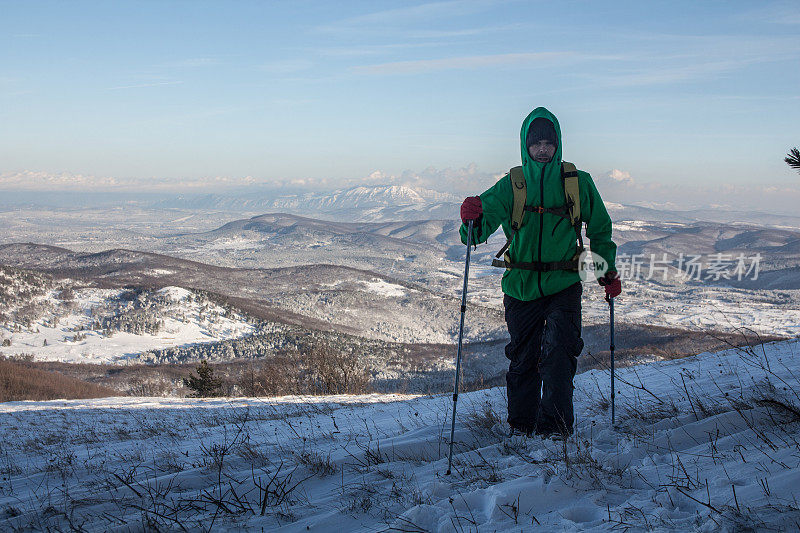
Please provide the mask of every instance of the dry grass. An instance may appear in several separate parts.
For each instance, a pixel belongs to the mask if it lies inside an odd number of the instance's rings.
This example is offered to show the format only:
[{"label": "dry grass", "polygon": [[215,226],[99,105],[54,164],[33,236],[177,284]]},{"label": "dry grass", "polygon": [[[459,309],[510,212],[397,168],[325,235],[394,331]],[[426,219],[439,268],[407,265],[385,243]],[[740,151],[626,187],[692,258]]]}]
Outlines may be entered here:
[{"label": "dry grass", "polygon": [[54,372],[49,372],[35,367],[33,363],[14,361],[0,356],[0,402],[10,401],[31,400],[37,401],[59,399],[78,399],[114,396],[120,394],[112,389],[83,381]]},{"label": "dry grass", "polygon": [[[698,331],[618,322],[615,326],[615,355],[617,367],[622,367],[640,363],[642,355],[653,356],[662,360],[670,360],[683,358],[705,352],[713,352],[731,348],[751,346],[785,339],[785,337],[766,335],[760,336],[745,334],[740,331],[725,332],[712,330]],[[610,358],[608,324],[584,326],[584,338],[594,340],[594,344],[587,344],[582,356],[578,360],[578,372],[610,366]]]},{"label": "dry grass", "polygon": [[[5,371],[0,366],[0,401],[28,399],[73,399],[110,396],[183,396],[191,392],[183,385],[183,379],[195,371],[197,363],[147,365],[112,365],[79,363],[39,362],[5,359],[9,370]],[[361,361],[357,354],[337,351],[326,345],[320,344],[303,350],[287,350],[268,357],[252,360],[238,360],[221,363],[208,363],[221,382],[220,395],[229,397],[244,396],[318,395],[333,394],[365,394],[373,391],[371,372]],[[40,387],[52,382],[64,383],[54,387],[51,395],[35,393]],[[23,379],[26,374],[32,377]]]}]

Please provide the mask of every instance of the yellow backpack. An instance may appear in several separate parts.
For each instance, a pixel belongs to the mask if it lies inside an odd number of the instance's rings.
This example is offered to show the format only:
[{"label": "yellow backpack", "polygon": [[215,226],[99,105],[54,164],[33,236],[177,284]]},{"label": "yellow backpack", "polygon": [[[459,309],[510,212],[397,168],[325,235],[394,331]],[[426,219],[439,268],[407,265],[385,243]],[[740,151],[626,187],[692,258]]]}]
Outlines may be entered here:
[{"label": "yellow backpack", "polygon": [[[568,270],[575,271],[579,270],[579,258],[585,249],[583,243],[581,231],[581,217],[580,194],[577,169],[573,163],[562,162],[561,172],[564,188],[566,202],[564,206],[553,208],[526,205],[527,201],[527,186],[522,166],[513,167],[510,171],[510,177],[514,196],[513,203],[510,235],[502,249],[498,252],[492,262],[493,266],[509,269],[514,268],[544,272],[556,270]],[[567,219],[575,231],[577,240],[577,252],[571,261],[517,263],[512,263],[507,251],[515,235],[524,223],[526,212],[549,213]],[[498,259],[503,255],[503,260]]]}]

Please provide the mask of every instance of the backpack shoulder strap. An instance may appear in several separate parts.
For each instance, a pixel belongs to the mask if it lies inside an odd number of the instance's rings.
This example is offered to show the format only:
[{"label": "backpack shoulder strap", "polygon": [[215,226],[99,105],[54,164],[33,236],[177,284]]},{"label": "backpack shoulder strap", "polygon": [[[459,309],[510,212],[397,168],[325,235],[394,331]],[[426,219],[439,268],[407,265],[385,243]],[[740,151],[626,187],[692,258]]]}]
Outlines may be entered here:
[{"label": "backpack shoulder strap", "polygon": [[564,187],[566,203],[570,217],[570,221],[573,226],[580,223],[581,219],[581,207],[578,174],[576,166],[572,163],[564,161],[562,164],[562,177],[564,181]]},{"label": "backpack shoulder strap", "polygon": [[513,193],[513,204],[511,222],[512,231],[516,232],[523,225],[525,214],[525,208],[527,197],[526,182],[522,166],[517,166],[510,169],[510,176]]},{"label": "backpack shoulder strap", "polygon": [[[562,162],[561,174],[564,187],[566,206],[559,208],[533,208],[537,212],[546,212],[555,214],[564,218],[569,218],[570,223],[575,231],[577,242],[577,252],[570,261],[548,262],[512,263],[507,251],[516,232],[522,225],[525,213],[526,187],[522,167],[513,167],[510,173],[514,198],[511,235],[504,246],[497,254],[492,262],[492,266],[510,269],[514,268],[542,272],[547,272],[559,270],[579,271],[581,267],[580,257],[584,250],[581,229],[581,218],[580,195],[578,172],[574,164],[567,162]],[[499,260],[502,255],[505,260]]]},{"label": "backpack shoulder strap", "polygon": [[564,183],[565,201],[571,224],[576,234],[578,245],[577,253],[575,259],[585,250],[581,231],[581,207],[579,181],[577,169],[573,163],[562,161],[562,178]]},{"label": "backpack shoulder strap", "polygon": [[527,191],[525,178],[522,166],[517,166],[510,169],[509,173],[513,194],[513,200],[510,235],[505,244],[495,257],[499,258],[505,254],[509,247],[513,238],[524,222],[525,212],[525,207],[527,199]]}]

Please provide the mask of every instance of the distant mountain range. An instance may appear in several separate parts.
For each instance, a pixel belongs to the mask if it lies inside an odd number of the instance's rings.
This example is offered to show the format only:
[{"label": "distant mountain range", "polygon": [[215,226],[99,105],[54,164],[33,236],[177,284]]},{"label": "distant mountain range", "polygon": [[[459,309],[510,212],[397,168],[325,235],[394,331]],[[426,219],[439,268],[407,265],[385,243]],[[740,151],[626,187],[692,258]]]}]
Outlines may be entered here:
[{"label": "distant mountain range", "polygon": [[259,213],[280,211],[339,220],[358,221],[416,220],[425,219],[449,219],[457,217],[461,198],[452,194],[426,189],[395,185],[371,186],[361,186],[329,192],[314,192],[276,197],[245,195],[228,195],[214,194],[195,196],[181,196],[153,203],[152,207],[159,208],[198,209],[248,212]]},{"label": "distant mountain range", "polygon": [[[327,220],[359,222],[415,221],[422,220],[458,220],[459,208],[463,198],[454,194],[427,189],[397,185],[381,185],[377,186],[360,186],[328,192],[313,192],[275,197],[264,194],[232,194],[182,195],[150,203],[151,208],[170,209],[227,211],[254,214],[281,212]],[[700,221],[729,224],[737,223],[786,228],[800,228],[800,216],[785,215],[771,213],[720,209],[664,210],[640,206],[606,202],[607,209],[613,220],[639,220],[657,222],[672,222],[691,223]]]},{"label": "distant mountain range", "polygon": [[[349,222],[382,222],[436,220],[458,221],[462,196],[447,192],[408,186],[384,184],[372,186],[359,186],[331,191],[321,191],[278,194],[275,190],[240,190],[221,193],[169,195],[165,193],[126,193],[123,197],[116,193],[76,191],[3,191],[0,195],[0,210],[36,209],[73,211],[78,206],[83,209],[107,210],[140,208],[149,211],[175,210],[188,211],[208,217],[218,215],[251,216],[274,213],[289,213],[321,220]],[[634,220],[656,222],[746,224],[755,226],[788,229],[800,229],[800,216],[768,212],[715,207],[687,210],[658,208],[613,202],[613,197],[606,197],[606,207],[614,221]]]}]

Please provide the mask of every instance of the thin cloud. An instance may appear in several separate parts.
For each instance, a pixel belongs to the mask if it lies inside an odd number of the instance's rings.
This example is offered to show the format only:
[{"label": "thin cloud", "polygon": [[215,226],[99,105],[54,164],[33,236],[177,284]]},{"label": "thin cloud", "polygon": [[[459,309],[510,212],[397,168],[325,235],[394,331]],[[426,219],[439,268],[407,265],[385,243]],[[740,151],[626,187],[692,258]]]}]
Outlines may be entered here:
[{"label": "thin cloud", "polygon": [[323,57],[328,57],[345,58],[375,56],[389,54],[422,48],[435,48],[448,46],[452,46],[453,42],[443,41],[425,41],[427,42],[409,43],[368,44],[357,46],[327,47],[313,50],[313,52]]},{"label": "thin cloud", "polygon": [[656,43],[660,49],[667,47],[677,53],[681,51],[695,55],[717,54],[721,53],[728,54],[762,55],[766,53],[779,53],[783,51],[797,51],[800,45],[795,38],[785,36],[741,33],[729,34],[698,34],[660,33],[637,31],[628,33],[623,36],[626,41],[642,45],[649,43]]},{"label": "thin cloud", "polygon": [[715,98],[722,100],[747,101],[789,101],[800,100],[800,95],[767,96],[755,95],[716,95]]},{"label": "thin cloud", "polygon": [[153,87],[174,85],[183,84],[185,81],[171,81],[167,82],[160,82],[141,84],[122,86],[110,87],[105,90],[123,90],[127,89],[148,88]]},{"label": "thin cloud", "polygon": [[286,60],[275,61],[263,64],[258,67],[258,70],[277,75],[286,74],[290,74],[305,71],[310,69],[315,65],[312,61],[305,59],[288,59]]},{"label": "thin cloud", "polygon": [[346,47],[332,47],[320,49],[313,50],[321,56],[332,57],[358,57],[379,55],[417,48],[426,48],[438,46],[445,46],[453,43],[444,42],[404,43],[378,44]]},{"label": "thin cloud", "polygon": [[458,69],[474,69],[503,66],[518,65],[538,66],[567,58],[574,54],[567,52],[542,52],[540,53],[514,53],[490,55],[482,55],[437,59],[403,61],[352,67],[351,71],[361,74],[381,75],[392,74],[412,74],[435,71]]},{"label": "thin cloud", "polygon": [[161,66],[168,68],[198,68],[214,66],[221,64],[222,60],[218,57],[198,57],[194,58],[189,58],[165,63]]},{"label": "thin cloud", "polygon": [[706,208],[714,204],[723,204],[729,207],[741,208],[747,206],[749,210],[758,209],[765,209],[771,206],[787,211],[800,200],[800,187],[781,184],[768,183],[757,185],[745,185],[732,183],[714,184],[674,184],[634,180],[628,172],[616,168],[593,179],[605,202],[610,202],[656,208],[666,208],[684,210]]},{"label": "thin cloud", "polygon": [[371,56],[400,52],[412,49],[442,47],[453,47],[455,39],[510,31],[523,26],[519,24],[487,27],[446,30],[428,30],[418,29],[392,33],[395,38],[406,42],[400,42],[384,44],[366,44],[358,46],[338,47],[329,47],[322,49],[314,49],[313,51],[321,56],[338,57],[348,57]]},{"label": "thin cloud", "polygon": [[638,69],[634,72],[614,75],[607,78],[606,83],[612,86],[622,86],[629,87],[675,83],[684,81],[713,78],[725,73],[737,70],[757,62],[756,60],[743,60],[741,61],[730,61],[706,62],[668,67]]},{"label": "thin cloud", "polygon": [[[428,35],[412,25],[419,23],[423,23],[427,25],[434,21],[445,19],[448,24],[459,18],[488,10],[508,0],[454,0],[452,1],[434,2],[397,8],[360,15],[340,20],[314,28],[314,33],[325,33],[350,38],[355,36],[395,34],[407,39],[442,38],[453,37],[449,30],[434,30]],[[486,31],[494,31],[489,27]]]},{"label": "thin cloud", "polygon": [[796,25],[800,24],[800,9],[795,1],[789,2],[777,2],[770,5],[760,5],[756,4],[758,7],[738,14],[736,18],[750,23],[757,21],[773,24],[786,25]]},{"label": "thin cloud", "polygon": [[795,12],[797,13],[778,14],[772,19],[769,21],[777,24],[794,25],[800,25],[800,12]]},{"label": "thin cloud", "polygon": [[531,27],[520,24],[509,24],[511,25],[491,26],[475,28],[469,28],[450,30],[417,30],[406,33],[408,37],[419,39],[451,39],[461,37],[471,37],[495,33],[512,31],[518,29]]},{"label": "thin cloud", "polygon": [[[633,34],[626,37],[631,43],[629,48],[641,50],[626,56],[609,59],[602,72],[580,73],[576,74],[598,87],[638,87],[715,79],[744,69],[750,66],[773,62],[800,60],[800,41],[779,37],[753,37],[742,35],[711,35],[707,36],[668,34]],[[669,49],[674,52],[667,54],[645,50],[648,44],[657,45],[657,50]]]},{"label": "thin cloud", "polygon": [[356,16],[341,20],[335,23],[321,27],[320,30],[335,32],[349,30],[357,26],[364,26],[371,27],[376,25],[404,23],[421,20],[428,21],[434,18],[445,17],[451,18],[456,15],[463,15],[484,10],[497,4],[497,1],[483,0],[451,0],[453,1],[434,2],[380,11]]},{"label": "thin cloud", "polygon": [[249,176],[216,176],[185,179],[157,178],[121,178],[70,173],[52,173],[28,170],[20,172],[8,172],[0,174],[0,190],[29,191],[80,191],[135,192],[161,192],[200,191],[224,188],[257,186],[271,183]]}]

